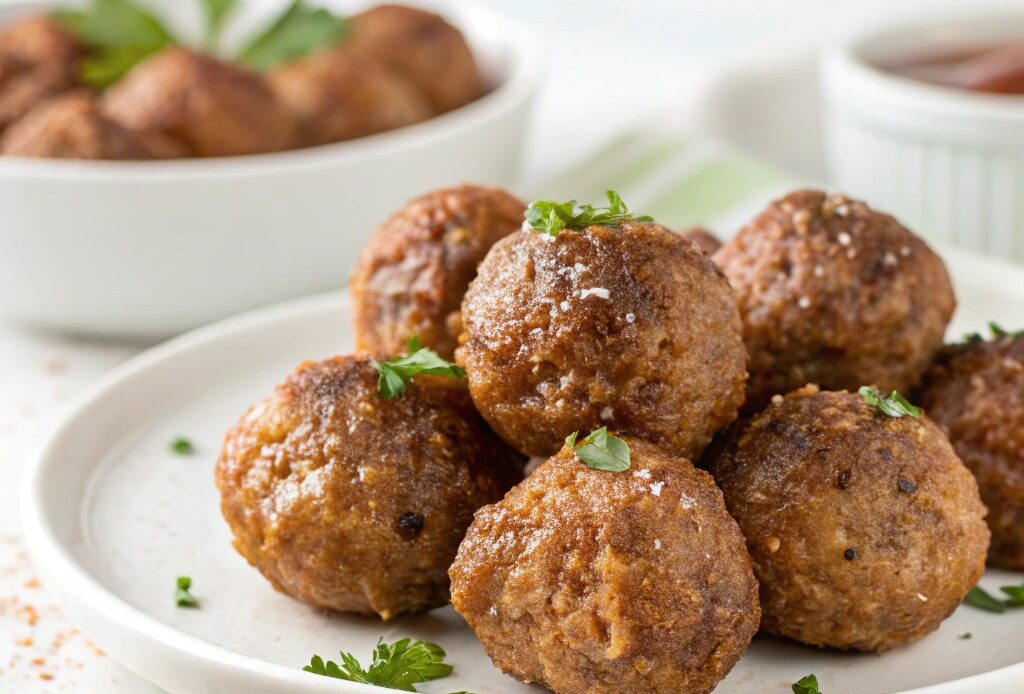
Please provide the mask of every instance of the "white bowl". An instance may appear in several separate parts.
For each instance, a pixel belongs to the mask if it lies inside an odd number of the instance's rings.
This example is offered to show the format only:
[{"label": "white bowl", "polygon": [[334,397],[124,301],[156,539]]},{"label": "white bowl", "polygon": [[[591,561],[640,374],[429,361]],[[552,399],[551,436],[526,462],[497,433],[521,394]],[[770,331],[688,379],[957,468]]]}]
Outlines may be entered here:
[{"label": "white bowl", "polygon": [[[464,30],[494,90],[472,104],[420,124],[363,139],[305,150],[232,158],[151,162],[81,162],[0,157],[0,314],[50,329],[116,336],[163,337],[246,309],[343,285],[356,254],[373,228],[409,198],[427,190],[464,181],[509,185],[515,182],[530,103],[540,81],[540,51],[524,27],[471,5],[445,3],[438,9]],[[0,22],[14,10],[0,7]]]},{"label": "white bowl", "polygon": [[822,69],[826,156],[831,185],[869,200],[877,207],[893,213],[917,231],[933,239],[1024,262],[1024,96],[986,94],[928,84],[886,72],[874,66],[882,60],[928,51],[1024,37],[1024,10],[1017,9],[974,11],[967,15],[939,15],[932,9],[924,16],[860,34],[826,55]]}]

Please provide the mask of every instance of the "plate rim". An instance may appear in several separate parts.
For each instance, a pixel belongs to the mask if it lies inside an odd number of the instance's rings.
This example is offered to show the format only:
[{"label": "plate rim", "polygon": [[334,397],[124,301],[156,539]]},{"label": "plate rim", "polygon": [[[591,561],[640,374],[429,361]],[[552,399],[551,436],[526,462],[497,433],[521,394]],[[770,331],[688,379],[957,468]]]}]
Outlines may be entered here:
[{"label": "plate rim", "polygon": [[[100,620],[121,633],[122,638],[144,639],[146,646],[168,659],[189,659],[205,663],[225,679],[241,677],[264,690],[271,685],[300,691],[363,694],[381,691],[379,687],[322,677],[311,677],[300,669],[293,669],[234,651],[185,633],[132,606],[98,582],[58,539],[47,518],[47,490],[41,480],[48,469],[59,463],[63,440],[78,422],[89,417],[91,406],[132,378],[169,359],[231,335],[258,330],[268,324],[328,310],[348,302],[348,290],[335,290],[252,310],[182,334],[127,359],[89,385],[66,406],[45,445],[24,469],[20,492],[20,515],[23,538],[34,565],[58,604],[83,623]],[[1020,662],[962,678],[902,691],[896,694],[966,694],[984,687],[1007,685],[1024,679],[1024,658]],[[955,259],[971,268],[986,267],[1002,277],[1015,276],[1024,287],[1024,269],[997,258],[985,257],[965,250],[939,246],[935,248],[951,265]],[[126,658],[117,648],[109,650],[118,662],[150,682],[152,673],[144,673],[131,656]]]}]

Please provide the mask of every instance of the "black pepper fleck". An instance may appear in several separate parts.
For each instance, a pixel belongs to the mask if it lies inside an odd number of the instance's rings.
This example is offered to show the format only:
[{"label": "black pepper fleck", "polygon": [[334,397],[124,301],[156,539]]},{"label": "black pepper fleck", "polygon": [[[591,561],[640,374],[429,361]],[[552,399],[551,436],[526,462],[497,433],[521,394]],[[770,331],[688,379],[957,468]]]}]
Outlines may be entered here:
[{"label": "black pepper fleck", "polygon": [[406,512],[399,517],[397,524],[399,533],[408,539],[412,539],[418,536],[422,530],[424,523],[424,517],[422,514],[413,512]]},{"label": "black pepper fleck", "polygon": [[849,485],[852,475],[850,470],[844,470],[839,472],[837,476],[836,481],[837,486],[841,489],[847,489]]},{"label": "black pepper fleck", "polygon": [[844,553],[844,558],[849,561],[852,561],[858,558],[859,554],[857,550],[853,548],[847,548]]},{"label": "black pepper fleck", "polygon": [[898,478],[898,485],[899,491],[905,493],[910,494],[916,491],[916,484],[909,480],[902,478]]}]

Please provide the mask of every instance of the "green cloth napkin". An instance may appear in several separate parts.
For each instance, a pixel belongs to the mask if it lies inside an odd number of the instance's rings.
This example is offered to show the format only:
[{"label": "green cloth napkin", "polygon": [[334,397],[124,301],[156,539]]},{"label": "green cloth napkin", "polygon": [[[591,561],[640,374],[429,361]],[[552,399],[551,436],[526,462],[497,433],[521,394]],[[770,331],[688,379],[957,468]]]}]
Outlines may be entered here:
[{"label": "green cloth napkin", "polygon": [[728,238],[769,200],[797,186],[793,178],[774,168],[735,151],[716,141],[661,132],[630,132],[617,137],[587,159],[530,188],[531,197],[560,200],[574,199],[599,204],[604,202],[604,189],[616,189],[633,212],[653,216],[658,222],[680,230],[696,224],[703,225]]}]

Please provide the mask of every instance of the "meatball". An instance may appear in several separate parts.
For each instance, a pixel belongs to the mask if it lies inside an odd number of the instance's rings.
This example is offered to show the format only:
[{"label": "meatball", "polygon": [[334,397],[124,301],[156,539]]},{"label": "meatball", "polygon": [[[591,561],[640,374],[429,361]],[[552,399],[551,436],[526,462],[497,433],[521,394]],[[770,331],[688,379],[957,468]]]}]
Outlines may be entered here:
[{"label": "meatball", "polygon": [[478,98],[484,91],[480,74],[472,52],[461,32],[439,15],[421,9],[391,4],[374,6],[352,18],[352,31],[345,44],[403,75],[420,89],[436,113],[443,113],[464,105]]},{"label": "meatball", "polygon": [[75,85],[82,49],[75,38],[52,21],[36,16],[0,31],[0,131],[23,116],[36,105],[51,97],[69,90]]},{"label": "meatball", "polygon": [[992,565],[1024,571],[1024,336],[1004,335],[992,341],[979,341],[962,345],[953,345],[942,351],[936,363],[925,377],[921,399],[930,416],[948,435],[957,453],[977,479],[982,499],[989,511],[987,519],[992,535],[989,560]]},{"label": "meatball", "polygon": [[704,254],[685,238],[655,223],[626,222],[617,227],[592,226],[580,231],[562,231],[556,238],[524,229],[497,242],[483,262],[463,302],[464,344],[457,355],[467,370],[471,392],[480,412],[502,438],[524,453],[541,457],[557,451],[566,434],[605,426],[667,446],[677,454],[695,460],[716,431],[733,421],[744,396],[745,356],[735,298],[724,276]]},{"label": "meatball", "polygon": [[452,359],[462,329],[460,307],[468,285],[476,275],[478,265],[495,242],[520,228],[526,204],[504,190],[473,185],[463,185],[432,192],[414,199],[379,228],[364,247],[351,278],[357,345],[362,349],[396,354],[403,350],[408,339],[415,336],[446,359]]},{"label": "meatball", "polygon": [[711,459],[711,471],[724,493],[726,504],[744,533],[760,585],[762,630],[813,645],[881,652],[910,643],[932,632],[951,614],[982,575],[989,538],[977,485],[937,426],[926,418],[887,416],[854,393],[819,391],[816,386],[807,386],[786,396],[776,395],[766,410],[734,427],[720,453]]},{"label": "meatball", "polygon": [[710,692],[738,661],[757,629],[759,617],[757,586],[742,537],[710,476],[660,447],[628,438],[633,468],[618,473],[589,469],[566,448],[540,466],[500,502],[479,510],[450,570],[453,607],[468,621],[496,666],[522,681],[542,683],[558,694],[601,693]]},{"label": "meatball", "polygon": [[294,125],[291,116],[278,101],[267,83],[260,75],[180,47],[172,47],[142,62],[106,92],[103,98],[104,107],[111,116],[127,127],[137,130],[158,132],[178,141],[195,156],[228,156],[278,151],[290,146]]},{"label": "meatball", "polygon": [[84,92],[72,92],[42,103],[9,127],[0,138],[0,154],[44,158],[133,160],[171,158],[184,155],[179,147],[159,134],[134,131],[124,128],[103,113],[92,96]]},{"label": "meatball", "polygon": [[302,146],[314,146],[369,135],[402,127],[428,119],[432,114],[431,107],[419,90],[400,75],[350,51],[324,50],[306,58],[283,65],[269,74],[269,81],[279,99],[295,117],[299,142]]},{"label": "meatball", "polygon": [[854,390],[864,384],[873,384],[882,389],[907,391],[916,383],[942,345],[944,332],[955,307],[954,293],[943,261],[922,241],[891,216],[874,211],[862,202],[813,190],[801,190],[775,201],[713,256],[735,289],[743,319],[744,338],[749,355],[748,411],[757,411],[773,396],[812,383],[831,390]]},{"label": "meatball", "polygon": [[722,245],[721,241],[709,231],[700,226],[696,226],[689,229],[682,234],[691,241],[707,255],[713,255]]},{"label": "meatball", "polygon": [[475,412],[463,384],[437,377],[421,376],[410,382],[403,396],[387,401],[377,396],[377,372],[369,358],[337,357],[300,365],[270,398],[253,406],[228,434],[215,470],[222,511],[233,532],[235,549],[280,591],[318,608],[377,615],[386,620],[402,613],[422,611],[446,604],[449,594],[447,571],[476,509],[499,498],[518,479],[511,471],[519,459],[488,431]]}]

